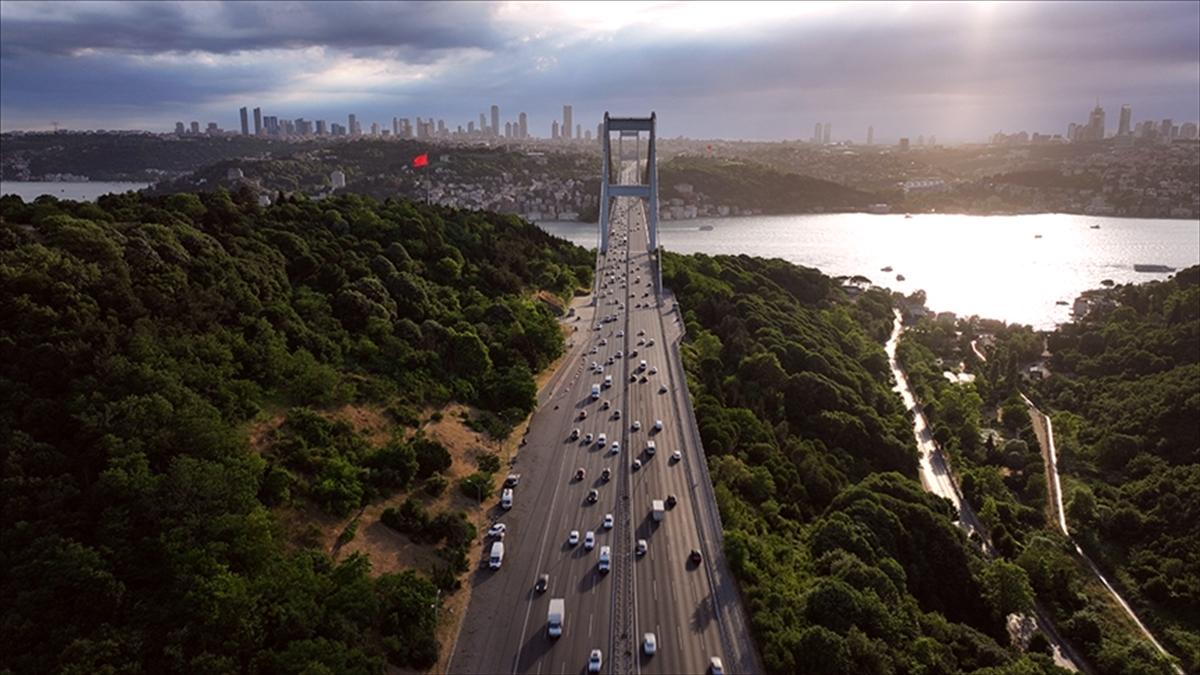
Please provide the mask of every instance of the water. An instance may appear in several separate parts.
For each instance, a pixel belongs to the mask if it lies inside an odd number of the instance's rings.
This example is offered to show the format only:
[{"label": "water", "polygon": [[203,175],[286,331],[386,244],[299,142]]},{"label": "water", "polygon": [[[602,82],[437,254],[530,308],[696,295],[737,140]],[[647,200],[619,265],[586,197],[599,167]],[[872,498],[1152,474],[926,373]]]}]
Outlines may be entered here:
[{"label": "water", "polygon": [[81,201],[94,201],[102,195],[112,193],[123,193],[131,190],[136,191],[148,187],[151,183],[139,182],[36,182],[5,181],[0,183],[0,195],[17,194],[26,202],[30,202],[42,195],[51,195],[59,199]]},{"label": "water", "polygon": [[[923,288],[929,309],[1004,320],[1046,330],[1070,319],[1070,306],[1056,305],[1056,301],[1072,302],[1082,291],[1100,287],[1101,280],[1110,279],[1119,284],[1167,278],[1167,274],[1134,272],[1134,263],[1161,264],[1180,269],[1200,263],[1200,221],[1095,217],[1063,214],[988,216],[933,214],[896,215],[826,214],[675,221],[660,223],[660,240],[666,249],[682,253],[737,254],[779,258],[818,269],[831,276],[863,275],[875,283],[907,294]],[[542,222],[543,229],[584,246],[597,246],[597,225],[572,222]]]}]

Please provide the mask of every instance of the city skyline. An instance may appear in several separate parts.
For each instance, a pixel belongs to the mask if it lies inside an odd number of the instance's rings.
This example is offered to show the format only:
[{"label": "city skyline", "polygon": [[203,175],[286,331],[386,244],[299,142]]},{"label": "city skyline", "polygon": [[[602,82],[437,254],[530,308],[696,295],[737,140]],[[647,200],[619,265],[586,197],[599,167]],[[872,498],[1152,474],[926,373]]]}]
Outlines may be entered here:
[{"label": "city skyline", "polygon": [[1060,121],[1075,117],[1081,99],[1134,103],[1148,119],[1200,119],[1200,6],[1195,3],[1107,3],[1096,5],[973,5],[665,4],[602,6],[583,4],[386,4],[346,5],[233,3],[131,4],[4,2],[0,30],[0,126],[3,130],[64,128],[168,129],[179,119],[214,119],[222,128],[239,128],[238,109],[248,100],[307,119],[339,119],[345,109],[384,123],[402,111],[431,110],[438,119],[472,119],[483,97],[504,110],[527,109],[530,134],[547,135],[563,101],[571,101],[577,120],[656,110],[664,121],[662,136],[771,140],[810,138],[813,120],[830,121],[860,140],[871,125],[880,144],[918,133],[933,133],[945,142],[976,142],[1003,128],[1062,132]]}]

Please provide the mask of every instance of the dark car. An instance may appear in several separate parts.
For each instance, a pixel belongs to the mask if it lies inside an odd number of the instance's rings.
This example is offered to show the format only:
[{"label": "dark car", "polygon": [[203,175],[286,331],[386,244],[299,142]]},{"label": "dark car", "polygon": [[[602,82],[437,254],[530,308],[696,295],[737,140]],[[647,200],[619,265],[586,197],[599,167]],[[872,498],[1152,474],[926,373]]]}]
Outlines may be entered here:
[{"label": "dark car", "polygon": [[677,501],[676,495],[672,494],[667,496],[666,502],[666,506],[670,508],[676,507]]},{"label": "dark car", "polygon": [[539,576],[537,583],[535,585],[535,590],[540,593],[546,591],[548,587],[549,581],[549,574],[544,573]]},{"label": "dark car", "polygon": [[695,564],[699,564],[702,560],[702,556],[701,552],[697,549],[692,549],[689,558],[691,562]]},{"label": "dark car", "polygon": [[596,503],[598,500],[598,491],[595,489],[590,490],[587,498],[589,503]]}]

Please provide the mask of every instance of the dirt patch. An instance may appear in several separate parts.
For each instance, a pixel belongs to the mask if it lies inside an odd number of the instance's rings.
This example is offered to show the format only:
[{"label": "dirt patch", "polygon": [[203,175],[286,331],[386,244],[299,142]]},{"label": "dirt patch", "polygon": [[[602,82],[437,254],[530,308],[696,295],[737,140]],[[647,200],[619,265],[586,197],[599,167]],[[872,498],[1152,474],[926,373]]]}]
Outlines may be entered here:
[{"label": "dirt patch", "polygon": [[363,436],[373,446],[378,447],[387,443],[398,430],[398,425],[386,414],[382,408],[348,404],[331,412],[325,414],[329,417],[347,422],[355,431]]}]

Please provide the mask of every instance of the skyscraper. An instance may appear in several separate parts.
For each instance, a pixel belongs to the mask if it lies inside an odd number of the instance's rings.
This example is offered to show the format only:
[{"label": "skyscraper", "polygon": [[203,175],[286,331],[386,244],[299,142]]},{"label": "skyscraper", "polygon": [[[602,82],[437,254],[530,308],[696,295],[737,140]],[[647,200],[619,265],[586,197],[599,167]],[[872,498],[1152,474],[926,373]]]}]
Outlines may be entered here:
[{"label": "skyscraper", "polygon": [[581,124],[576,124],[575,127],[574,138],[577,140],[582,138],[582,128]]},{"label": "skyscraper", "polygon": [[814,129],[814,133],[811,141],[815,144],[821,143],[822,135],[822,125],[820,122],[816,122]]},{"label": "skyscraper", "polygon": [[823,125],[822,136],[822,144],[829,144],[831,141],[831,123],[827,122]]},{"label": "skyscraper", "polygon": [[1098,104],[1090,114],[1087,127],[1087,139],[1094,141],[1102,141],[1105,137],[1105,114],[1103,109]]},{"label": "skyscraper", "polygon": [[561,130],[563,139],[570,139],[573,124],[572,117],[572,105],[563,105],[563,120]]},{"label": "skyscraper", "polygon": [[866,141],[867,146],[873,145],[873,126],[868,126]]},{"label": "skyscraper", "polygon": [[182,136],[186,133],[185,124],[181,121],[177,121],[175,124],[175,131],[176,135]]},{"label": "skyscraper", "polygon": [[190,124],[190,130],[192,134],[199,134],[200,129],[198,121],[192,121]]},{"label": "skyscraper", "polygon": [[511,122],[505,122],[505,129],[504,138],[512,138],[513,134],[512,127],[513,126]]},{"label": "skyscraper", "polygon": [[552,124],[552,128],[551,139],[555,140],[559,139],[560,135],[559,130],[559,122],[555,119]]},{"label": "skyscraper", "polygon": [[498,105],[492,105],[490,109],[491,117],[491,127],[493,136],[500,136],[500,131],[499,127],[500,111]]},{"label": "skyscraper", "polygon": [[261,108],[257,107],[253,109],[254,128],[254,132],[256,136],[262,135],[262,113]]},{"label": "skyscraper", "polygon": [[525,112],[520,112],[518,119],[518,137],[522,139],[528,138],[527,115]]},{"label": "skyscraper", "polygon": [[1118,136],[1128,136],[1131,132],[1131,107],[1127,104],[1121,106],[1119,122]]},{"label": "skyscraper", "polygon": [[248,113],[247,107],[241,107],[239,112],[240,114],[240,118],[241,134],[244,136],[249,134]]},{"label": "skyscraper", "polygon": [[358,136],[361,130],[360,129],[355,114],[348,114],[348,128],[350,136]]},{"label": "skyscraper", "polygon": [[315,123],[315,132],[317,136],[325,136],[327,133],[327,124],[325,120],[317,120]]}]

